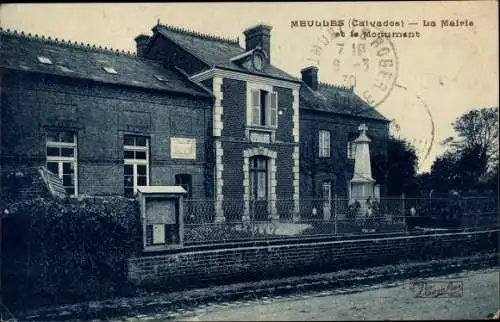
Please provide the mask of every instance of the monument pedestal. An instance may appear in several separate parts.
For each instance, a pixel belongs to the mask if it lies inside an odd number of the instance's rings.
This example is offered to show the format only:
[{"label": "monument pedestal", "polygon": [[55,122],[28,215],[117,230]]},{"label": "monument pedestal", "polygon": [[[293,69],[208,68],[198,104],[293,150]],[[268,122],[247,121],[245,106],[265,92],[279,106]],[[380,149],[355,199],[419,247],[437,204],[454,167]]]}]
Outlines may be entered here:
[{"label": "monument pedestal", "polygon": [[366,217],[368,210],[367,202],[369,198],[372,200],[375,198],[375,180],[352,179],[350,183],[350,191],[351,191],[349,203],[351,204],[358,201],[360,205],[360,214],[362,217]]}]

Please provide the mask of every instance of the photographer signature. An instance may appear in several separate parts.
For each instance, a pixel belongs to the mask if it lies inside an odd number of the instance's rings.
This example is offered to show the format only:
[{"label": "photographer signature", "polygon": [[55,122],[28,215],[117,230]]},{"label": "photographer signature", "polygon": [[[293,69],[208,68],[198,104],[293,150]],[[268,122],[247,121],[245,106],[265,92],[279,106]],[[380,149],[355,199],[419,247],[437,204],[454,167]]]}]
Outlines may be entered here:
[{"label": "photographer signature", "polygon": [[425,298],[438,297],[463,297],[463,281],[413,281],[410,286],[410,290],[415,293],[415,297]]}]

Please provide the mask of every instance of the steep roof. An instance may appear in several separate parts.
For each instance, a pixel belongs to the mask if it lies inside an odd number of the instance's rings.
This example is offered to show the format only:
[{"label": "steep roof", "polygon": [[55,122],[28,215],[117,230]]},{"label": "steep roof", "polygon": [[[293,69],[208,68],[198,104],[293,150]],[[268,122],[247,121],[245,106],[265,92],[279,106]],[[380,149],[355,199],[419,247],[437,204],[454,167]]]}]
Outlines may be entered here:
[{"label": "steep roof", "polygon": [[316,92],[304,83],[302,83],[300,90],[300,108],[304,109],[328,112],[356,117],[361,117],[389,122],[389,120],[354,93],[352,89],[319,82]]},{"label": "steep roof", "polygon": [[[246,52],[246,49],[240,47],[238,39],[230,39],[209,35],[199,33],[167,25],[159,24],[153,28],[153,30],[168,38],[179,45],[205,63],[212,67],[217,67],[242,72],[249,73],[250,71],[234,62],[231,59]],[[271,64],[267,64],[261,72],[253,71],[251,73],[258,75],[276,78],[284,80],[298,82],[299,80],[276,67]]]},{"label": "steep roof", "polygon": [[[198,96],[210,96],[210,94],[194,83],[190,81],[179,71],[165,68],[158,62],[141,58],[136,55],[105,48],[98,47],[62,40],[48,38],[41,36],[8,31],[0,29],[0,67],[31,72],[35,72],[86,79],[105,83],[116,84],[181,93]],[[47,57],[53,64],[45,64],[39,61],[39,57]],[[111,67],[116,70],[116,74],[107,72],[103,67]],[[160,81],[155,75],[159,75]]]}]

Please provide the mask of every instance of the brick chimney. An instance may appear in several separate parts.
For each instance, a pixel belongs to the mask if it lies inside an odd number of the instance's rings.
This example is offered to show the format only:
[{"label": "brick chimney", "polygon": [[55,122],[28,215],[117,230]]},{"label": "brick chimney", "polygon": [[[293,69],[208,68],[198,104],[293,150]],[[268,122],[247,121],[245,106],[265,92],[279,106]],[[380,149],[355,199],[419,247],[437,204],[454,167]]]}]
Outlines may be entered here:
[{"label": "brick chimney", "polygon": [[144,53],[148,45],[151,38],[152,37],[143,34],[139,34],[135,39],[136,43],[136,46],[137,56],[142,57],[144,56]]},{"label": "brick chimney", "polygon": [[318,88],[318,81],[319,83],[318,76],[318,68],[315,66],[312,66],[301,69],[302,81],[312,89],[316,91]]},{"label": "brick chimney", "polygon": [[258,46],[260,46],[262,50],[266,52],[267,56],[267,63],[270,63],[271,58],[270,51],[270,40],[271,36],[270,33],[272,28],[273,27],[261,24],[250,28],[244,31],[246,51],[252,50]]}]

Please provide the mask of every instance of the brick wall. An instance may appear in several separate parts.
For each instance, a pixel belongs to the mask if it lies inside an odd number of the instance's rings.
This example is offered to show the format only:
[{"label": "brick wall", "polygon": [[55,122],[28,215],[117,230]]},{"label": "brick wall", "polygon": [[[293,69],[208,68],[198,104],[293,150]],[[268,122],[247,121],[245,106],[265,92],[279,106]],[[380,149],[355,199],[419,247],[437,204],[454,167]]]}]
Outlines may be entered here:
[{"label": "brick wall", "polygon": [[[365,123],[368,128],[367,134],[372,141],[370,145],[370,152],[372,163],[372,175],[377,174],[373,172],[374,164],[373,160],[378,155],[387,155],[388,126],[386,122],[374,120],[357,118],[301,109],[300,120],[300,166],[301,170],[300,185],[301,197],[310,198],[321,196],[321,185],[323,181],[330,180],[334,183],[332,188],[333,192],[340,196],[347,196],[347,183],[353,177],[354,161],[347,158],[347,145],[349,133],[359,133],[358,128],[361,123]],[[318,158],[318,130],[330,130],[331,156],[327,158]],[[378,184],[385,184],[379,181]]]},{"label": "brick wall", "polygon": [[[172,93],[143,90],[122,86],[116,86],[33,74],[11,73],[4,76],[2,98],[2,129],[1,162],[4,172],[22,166],[36,167],[45,164],[45,133],[47,128],[67,129],[76,131],[78,144],[78,169],[79,193],[101,195],[123,194],[123,137],[126,133],[150,136],[150,183],[156,185],[167,185],[175,183],[174,178],[176,174],[187,173],[193,175],[193,197],[205,198],[205,174],[203,170],[207,160],[207,133],[211,120],[211,99],[205,99]],[[196,138],[196,160],[173,160],[170,156],[170,137]]]},{"label": "brick wall", "polygon": [[5,190],[5,193],[2,197],[2,202],[8,203],[14,201],[37,198],[38,197],[49,197],[50,193],[46,184],[40,174],[37,167],[30,167],[22,166],[5,173],[3,177],[3,182]]},{"label": "brick wall", "polygon": [[244,81],[224,78],[222,84],[223,98],[222,102],[223,110],[222,118],[223,126],[221,139],[223,151],[223,160],[224,168],[222,174],[223,184],[223,195],[232,197],[224,199],[224,205],[226,216],[231,218],[233,213],[237,216],[241,216],[243,206],[242,201],[244,193],[243,151],[257,147],[266,148],[277,153],[276,164],[276,199],[293,199],[293,162],[292,155],[294,145],[292,131],[293,126],[292,119],[293,114],[292,105],[293,96],[290,89],[274,87],[274,91],[278,92],[279,108],[284,110],[283,114],[278,116],[278,126],[275,137],[276,141],[268,144],[264,143],[251,142],[246,136],[246,85]]},{"label": "brick wall", "polygon": [[291,245],[274,245],[202,251],[188,251],[172,254],[131,258],[128,262],[128,277],[133,283],[144,286],[156,286],[165,289],[176,286],[188,285],[192,287],[208,282],[253,280],[270,277],[327,271],[371,265],[379,265],[397,263],[401,261],[434,259],[459,256],[469,256],[483,251],[496,252],[498,248],[498,230],[430,235],[423,235],[341,241],[314,242]]}]

